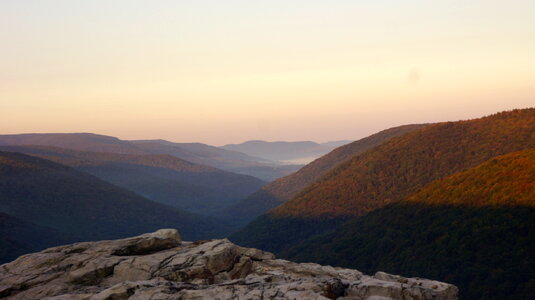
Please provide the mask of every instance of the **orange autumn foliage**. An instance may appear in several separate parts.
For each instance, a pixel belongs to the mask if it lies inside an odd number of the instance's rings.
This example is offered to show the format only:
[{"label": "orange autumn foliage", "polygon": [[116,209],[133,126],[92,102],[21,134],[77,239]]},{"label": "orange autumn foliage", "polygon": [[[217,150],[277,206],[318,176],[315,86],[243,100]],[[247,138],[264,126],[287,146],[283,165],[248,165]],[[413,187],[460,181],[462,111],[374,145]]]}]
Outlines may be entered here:
[{"label": "orange autumn foliage", "polygon": [[334,169],[299,194],[269,213],[273,216],[304,217],[337,217],[361,215],[391,203],[395,203],[412,194],[433,181],[476,166],[496,156],[526,149],[535,148],[535,108],[530,108],[499,113],[479,119],[455,122],[448,122],[431,125],[398,138],[394,138],[381,145],[353,158]]},{"label": "orange autumn foliage", "polygon": [[535,206],[535,148],[496,157],[476,167],[433,182],[414,194],[406,198],[405,201],[437,205],[449,204],[478,207],[485,206]]}]

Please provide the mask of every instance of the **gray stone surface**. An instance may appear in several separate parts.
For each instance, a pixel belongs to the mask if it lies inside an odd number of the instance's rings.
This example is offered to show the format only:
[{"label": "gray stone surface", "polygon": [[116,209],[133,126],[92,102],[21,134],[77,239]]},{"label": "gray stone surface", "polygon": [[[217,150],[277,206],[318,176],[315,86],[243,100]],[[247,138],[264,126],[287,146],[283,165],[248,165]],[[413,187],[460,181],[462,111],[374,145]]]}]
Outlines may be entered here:
[{"label": "gray stone surface", "polygon": [[309,263],[295,263],[275,258],[272,254],[255,249],[240,247],[225,239],[193,242],[182,242],[177,231],[172,229],[164,229],[157,232],[120,240],[80,243],[52,248],[36,253],[25,255],[10,263],[0,266],[0,298],[9,299],[87,300],[194,299],[350,299],[358,300],[421,299],[457,299],[457,287],[446,283],[424,279],[406,278],[379,272],[372,276],[367,276],[356,270],[337,268]]}]

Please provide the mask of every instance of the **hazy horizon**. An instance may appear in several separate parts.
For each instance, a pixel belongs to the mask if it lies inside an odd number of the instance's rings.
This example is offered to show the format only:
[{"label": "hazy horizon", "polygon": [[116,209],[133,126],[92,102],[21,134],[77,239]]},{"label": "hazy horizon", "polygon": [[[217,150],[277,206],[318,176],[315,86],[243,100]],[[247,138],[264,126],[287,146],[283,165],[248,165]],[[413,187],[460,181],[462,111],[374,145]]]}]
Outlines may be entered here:
[{"label": "hazy horizon", "polygon": [[0,99],[0,134],[64,132],[89,132],[127,139],[164,139],[177,142],[201,142],[217,146],[251,140],[286,141],[314,141],[355,140],[392,126],[476,118],[504,110],[535,106],[535,2],[521,0],[507,1],[348,1],[214,1],[85,1],[0,1]]},{"label": "hazy horizon", "polygon": [[100,135],[110,136],[118,138],[121,140],[156,140],[160,139],[178,143],[204,143],[210,145],[219,147],[231,144],[239,144],[251,141],[280,142],[315,142],[320,144],[341,141],[355,141],[389,128],[405,125],[415,124],[434,123],[475,119],[487,116],[492,114],[510,110],[530,108],[531,107],[514,107],[491,112],[485,114],[465,118],[453,119],[447,119],[424,122],[411,122],[400,124],[396,124],[375,130],[371,130],[353,138],[344,138],[336,139],[318,140],[313,138],[307,139],[281,140],[283,139],[261,139],[255,138],[238,140],[234,142],[212,143],[207,141],[195,140],[179,140],[171,138],[166,138],[159,136],[147,136],[130,138],[123,136],[98,132],[80,131],[66,132],[56,131],[58,132],[48,131],[22,132],[0,132],[0,135],[36,134],[73,134],[86,133]]}]

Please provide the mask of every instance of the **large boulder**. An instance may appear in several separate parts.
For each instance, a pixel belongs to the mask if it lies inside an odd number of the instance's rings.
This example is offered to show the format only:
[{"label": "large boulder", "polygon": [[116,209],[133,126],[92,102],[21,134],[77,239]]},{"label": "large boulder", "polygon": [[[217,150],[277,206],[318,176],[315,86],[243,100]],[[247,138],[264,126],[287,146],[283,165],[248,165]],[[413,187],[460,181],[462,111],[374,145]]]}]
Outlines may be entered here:
[{"label": "large boulder", "polygon": [[225,239],[193,242],[183,242],[175,229],[164,229],[157,232],[115,241],[86,242],[52,248],[37,253],[25,255],[10,263],[0,266],[0,298],[10,299],[87,300],[158,299],[349,299],[361,300],[416,299],[457,299],[457,287],[446,283],[423,279],[401,277],[380,272],[370,277],[356,270],[331,267],[308,263],[299,264],[275,258],[272,254],[255,249],[240,247]]}]

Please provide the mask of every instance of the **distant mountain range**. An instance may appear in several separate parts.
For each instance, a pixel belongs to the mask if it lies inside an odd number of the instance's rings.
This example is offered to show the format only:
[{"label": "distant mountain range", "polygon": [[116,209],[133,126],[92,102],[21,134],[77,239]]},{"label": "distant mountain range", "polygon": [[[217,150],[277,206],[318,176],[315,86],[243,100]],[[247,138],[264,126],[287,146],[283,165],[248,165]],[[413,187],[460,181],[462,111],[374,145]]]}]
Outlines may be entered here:
[{"label": "distant mountain range", "polygon": [[299,164],[285,165],[281,165],[276,162],[271,161],[261,158],[250,156],[241,152],[223,149],[199,143],[175,143],[162,140],[144,140],[142,141],[129,141],[138,148],[148,153],[157,154],[166,154],[178,157],[192,162],[211,166],[232,172],[253,176],[266,181],[271,181],[291,173],[303,166]]},{"label": "distant mountain range", "polygon": [[89,133],[47,133],[45,134],[27,134],[5,135],[0,135],[0,145],[29,145],[50,146],[83,151],[104,152],[126,154],[148,154],[143,150],[136,147],[127,141],[124,141],[114,137]]},{"label": "distant mountain range", "polygon": [[[531,253],[535,252],[532,220],[535,216],[534,204],[535,176],[532,169],[535,144],[535,108],[503,112],[479,119],[431,124],[382,141],[366,150],[351,156],[299,191],[284,189],[277,194],[291,198],[229,237],[236,243],[275,252],[287,258],[355,267],[371,272],[377,268],[403,274],[420,274],[455,283],[461,287],[461,295],[467,299],[524,299],[533,289],[532,278],[535,278],[535,264]],[[286,182],[284,178],[262,188],[263,196],[272,196],[275,183]]]},{"label": "distant mountain range", "polygon": [[79,151],[46,146],[0,146],[0,150],[17,152],[39,157],[59,163],[93,175],[111,183],[135,192],[149,199],[200,214],[218,215],[225,209],[259,189],[266,183],[252,176],[238,174],[220,170],[212,167],[195,164],[170,155],[149,154],[145,155]]},{"label": "distant mountain range", "polygon": [[258,140],[253,141],[249,141],[239,144],[230,144],[220,147],[223,149],[241,152],[254,157],[258,157],[273,161],[302,164],[303,163],[308,163],[340,146],[352,142],[347,140],[341,141],[335,141],[324,143],[318,143],[309,141],[291,142],[280,141],[274,142],[270,142]]},{"label": "distant mountain range", "polygon": [[252,157],[243,153],[223,149],[199,143],[175,143],[163,140],[126,141],[113,137],[88,133],[52,133],[48,134],[34,134],[0,135],[0,145],[9,146],[50,146],[81,151],[144,155],[151,154],[167,154],[195,163],[210,166],[237,173],[254,176],[265,181],[270,181],[289,174],[299,169],[302,165],[281,166],[275,162],[271,162],[261,158]]},{"label": "distant mountain range", "polygon": [[[28,247],[50,246],[57,242],[108,239],[128,236],[162,228],[181,228],[183,234],[191,239],[221,237],[230,229],[222,222],[151,201],[136,194],[101,180],[93,176],[47,160],[18,153],[8,152],[0,152],[0,211],[6,224],[26,232],[45,232],[44,236],[55,236],[60,238],[32,244],[32,235],[13,237],[13,232],[0,238],[11,241],[13,245],[28,251]],[[9,249],[3,243],[0,253],[17,253],[20,249]],[[22,240],[28,243],[17,243]]]}]

